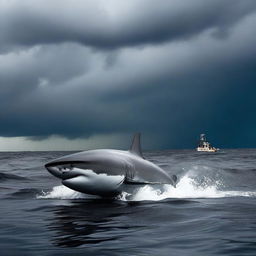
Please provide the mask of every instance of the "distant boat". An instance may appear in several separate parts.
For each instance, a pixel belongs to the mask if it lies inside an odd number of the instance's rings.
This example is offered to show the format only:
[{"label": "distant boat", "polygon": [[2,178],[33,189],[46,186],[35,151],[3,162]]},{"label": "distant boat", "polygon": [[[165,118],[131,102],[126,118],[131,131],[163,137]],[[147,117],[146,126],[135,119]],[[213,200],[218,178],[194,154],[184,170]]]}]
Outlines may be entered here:
[{"label": "distant boat", "polygon": [[195,149],[199,152],[217,152],[219,149],[212,146],[211,145],[209,142],[207,142],[205,134],[201,134],[200,137],[199,143],[197,148]]}]

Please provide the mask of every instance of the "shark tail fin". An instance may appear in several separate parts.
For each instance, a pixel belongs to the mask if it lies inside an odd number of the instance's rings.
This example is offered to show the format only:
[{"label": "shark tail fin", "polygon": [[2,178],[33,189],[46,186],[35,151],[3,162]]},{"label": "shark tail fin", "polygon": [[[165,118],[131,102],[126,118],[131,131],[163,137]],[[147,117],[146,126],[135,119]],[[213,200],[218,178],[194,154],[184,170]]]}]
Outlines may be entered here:
[{"label": "shark tail fin", "polygon": [[140,140],[140,135],[142,134],[138,133],[135,133],[133,139],[131,146],[129,151],[134,154],[143,158],[141,147]]}]

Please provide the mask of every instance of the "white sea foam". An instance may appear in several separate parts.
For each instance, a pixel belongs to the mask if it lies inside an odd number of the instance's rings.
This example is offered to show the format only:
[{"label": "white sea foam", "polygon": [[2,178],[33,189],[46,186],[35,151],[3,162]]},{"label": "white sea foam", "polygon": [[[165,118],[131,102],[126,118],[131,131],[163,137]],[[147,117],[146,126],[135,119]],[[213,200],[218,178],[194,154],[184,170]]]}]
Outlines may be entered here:
[{"label": "white sea foam", "polygon": [[[256,191],[228,191],[221,189],[225,186],[219,181],[208,180],[205,176],[203,182],[199,182],[193,175],[186,174],[186,175],[182,177],[175,188],[170,185],[165,185],[160,189],[153,186],[147,185],[142,187],[133,194],[130,194],[124,191],[118,198],[118,200],[127,201],[143,201],[147,200],[152,201],[156,201],[163,200],[169,198],[211,198],[234,197],[256,197]],[[48,192],[42,192],[42,194],[37,196],[38,199],[81,199],[88,198],[91,196],[80,193],[61,185],[53,187],[52,191]]]},{"label": "white sea foam", "polygon": [[86,195],[75,191],[63,185],[59,185],[61,186],[55,186],[51,191],[47,192],[42,192],[42,194],[38,195],[37,194],[37,199],[73,199],[86,198]]},{"label": "white sea foam", "polygon": [[215,184],[211,185],[207,185],[207,182],[199,185],[195,181],[194,179],[186,175],[181,179],[175,188],[170,185],[164,185],[163,189],[156,189],[153,187],[148,185],[141,188],[133,195],[123,194],[120,196],[121,200],[128,201],[146,201],[144,200],[156,201],[163,200],[169,198],[211,198],[234,197],[239,197],[237,196],[246,197],[256,197],[256,191],[229,191],[219,190],[220,182],[216,182]]}]

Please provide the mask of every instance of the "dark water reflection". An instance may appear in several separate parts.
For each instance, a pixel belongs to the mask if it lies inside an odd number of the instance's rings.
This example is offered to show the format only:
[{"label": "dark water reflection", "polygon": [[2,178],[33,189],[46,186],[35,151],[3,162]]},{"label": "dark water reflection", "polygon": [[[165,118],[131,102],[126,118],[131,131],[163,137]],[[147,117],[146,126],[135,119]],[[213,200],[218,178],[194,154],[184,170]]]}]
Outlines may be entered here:
[{"label": "dark water reflection", "polygon": [[136,215],[137,209],[126,203],[118,202],[111,200],[99,200],[73,201],[71,205],[57,206],[52,211],[54,215],[53,218],[48,220],[50,223],[48,226],[49,230],[54,231],[53,242],[56,246],[66,247],[89,246],[92,244],[98,244],[107,241],[117,240],[129,233],[134,232],[139,229],[142,229],[146,226],[140,225],[135,221],[135,222],[130,221],[131,215]]}]

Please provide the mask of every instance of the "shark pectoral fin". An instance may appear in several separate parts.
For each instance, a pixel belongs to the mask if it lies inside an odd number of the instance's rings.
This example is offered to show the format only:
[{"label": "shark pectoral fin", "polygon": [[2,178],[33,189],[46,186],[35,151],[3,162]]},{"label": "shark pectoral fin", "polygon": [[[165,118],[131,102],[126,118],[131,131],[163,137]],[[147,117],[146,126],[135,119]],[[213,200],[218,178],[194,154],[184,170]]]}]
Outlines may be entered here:
[{"label": "shark pectoral fin", "polygon": [[134,154],[142,158],[144,158],[142,154],[141,146],[140,141],[140,133],[135,133],[133,139],[132,144],[129,151]]},{"label": "shark pectoral fin", "polygon": [[130,180],[132,179],[125,179],[123,183],[125,184],[134,185],[146,185],[146,183],[145,182]]},{"label": "shark pectoral fin", "polygon": [[155,184],[162,185],[166,183],[159,182],[155,182],[143,181],[137,180],[126,178],[125,179],[123,183],[125,184],[134,185],[157,185]]}]

